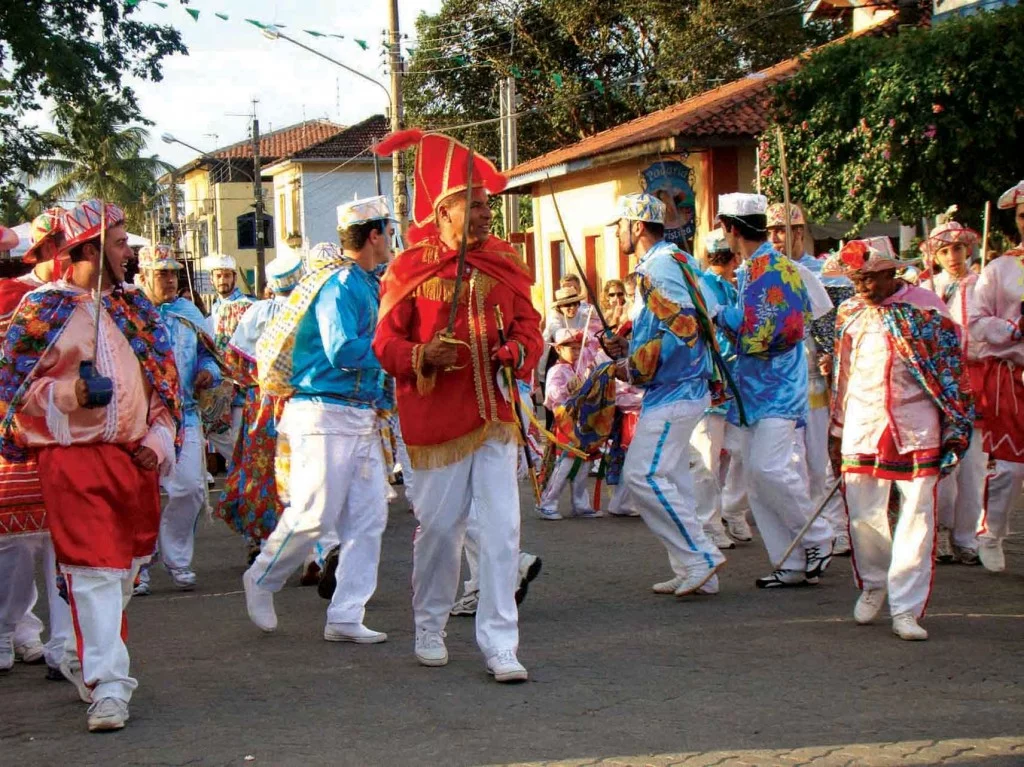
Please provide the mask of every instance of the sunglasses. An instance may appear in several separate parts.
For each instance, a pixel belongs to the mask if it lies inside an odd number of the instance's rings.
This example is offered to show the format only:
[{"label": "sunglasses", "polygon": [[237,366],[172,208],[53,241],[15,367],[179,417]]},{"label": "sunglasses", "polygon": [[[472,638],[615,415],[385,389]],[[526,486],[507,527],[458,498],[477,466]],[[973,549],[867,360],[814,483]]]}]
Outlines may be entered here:
[{"label": "sunglasses", "polygon": [[609,292],[607,295],[612,298],[625,297],[625,293],[623,292]]}]

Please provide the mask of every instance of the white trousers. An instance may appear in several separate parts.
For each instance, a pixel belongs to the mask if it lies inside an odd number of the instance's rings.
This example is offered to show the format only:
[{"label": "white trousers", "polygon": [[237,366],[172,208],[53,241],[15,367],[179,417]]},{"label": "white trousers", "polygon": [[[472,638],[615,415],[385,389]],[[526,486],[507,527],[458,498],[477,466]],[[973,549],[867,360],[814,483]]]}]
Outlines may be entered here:
[{"label": "white trousers", "polygon": [[1001,541],[1010,534],[1009,517],[1021,494],[1022,484],[1024,480],[1024,463],[996,460],[993,473],[987,477],[984,512],[978,528],[978,540]]},{"label": "white trousers", "polygon": [[855,580],[859,589],[887,588],[891,615],[910,612],[919,619],[924,613],[930,593],[934,563],[935,528],[938,477],[934,476],[895,482],[901,497],[899,515],[894,534],[889,531],[888,508],[892,480],[877,479],[868,475],[846,473],[845,489],[850,518],[851,545]]},{"label": "white trousers", "polygon": [[477,532],[479,600],[475,621],[477,643],[486,658],[504,650],[518,650],[518,613],[514,597],[518,582],[518,568],[520,524],[519,493],[516,472],[518,445],[488,440],[469,456],[443,468],[417,470],[413,501],[419,526],[414,539],[413,590],[413,611],[417,630],[439,632],[444,629],[457,594],[464,541],[471,514]]},{"label": "white trousers", "polygon": [[181,452],[170,474],[161,480],[161,487],[168,498],[161,515],[158,540],[159,551],[166,566],[173,569],[187,568],[191,566],[194,550],[196,524],[206,497],[206,469],[203,456],[202,436],[200,426],[187,426],[184,431],[184,441]]},{"label": "white trousers", "polygon": [[382,537],[387,521],[387,483],[383,455],[374,411],[291,399],[286,405],[281,425],[291,447],[290,502],[251,568],[257,585],[274,593],[281,589],[290,575],[303,564],[325,532],[334,530],[341,547],[336,572],[337,586],[327,612],[328,623],[363,623],[366,604],[376,590]]},{"label": "white trousers", "polygon": [[131,597],[134,578],[139,566],[149,558],[135,560],[129,574],[122,576],[108,571],[85,568],[73,568],[65,571],[74,623],[78,633],[79,654],[85,683],[94,689],[92,695],[94,702],[108,696],[128,702],[138,685],[137,681],[129,675],[130,659],[125,640],[127,625],[124,611]]},{"label": "white trousers", "polygon": [[750,509],[743,460],[743,446],[746,439],[744,430],[727,422],[725,426],[724,439],[724,446],[729,455],[722,483],[721,504],[722,502],[721,515],[726,520],[746,520],[746,514]]},{"label": "white trousers", "polygon": [[56,667],[63,656],[65,643],[73,634],[71,614],[67,603],[60,597],[56,581],[57,571],[54,551],[49,535],[0,536],[0,636],[12,635],[15,646],[42,640],[43,623],[32,611],[38,598],[35,576],[36,561],[41,560],[48,605],[50,625],[49,638],[45,645],[45,659],[48,665]]},{"label": "white trousers", "polygon": [[235,445],[240,433],[242,421],[242,406],[234,406],[232,410],[231,428],[227,431],[221,434],[210,433],[207,437],[214,451],[221,455],[229,466],[232,459]]},{"label": "white trousers", "polygon": [[693,452],[692,461],[693,479],[698,517],[703,527],[713,526],[721,528],[722,505],[721,458],[724,445],[726,421],[724,415],[709,412],[696,426],[690,441]]},{"label": "white trousers", "polygon": [[[811,501],[816,510],[834,486],[835,480],[828,452],[828,435],[830,424],[830,413],[828,407],[810,409],[805,427],[802,431],[801,439],[797,440],[797,459],[806,469]],[[821,515],[830,525],[833,535],[846,534],[848,529],[848,517],[842,493],[836,492],[827,503]]]},{"label": "white trousers", "polygon": [[690,470],[690,437],[696,425],[703,417],[707,403],[706,399],[698,401],[684,400],[641,411],[633,440],[627,453],[623,470],[623,480],[628,484],[630,496],[636,500],[641,517],[666,548],[670,563],[677,575],[685,575],[691,570],[714,567],[724,561],[723,555],[705,534],[697,514],[693,482]]},{"label": "white trousers", "polygon": [[[775,564],[814,512],[806,477],[793,459],[796,425],[794,421],[777,418],[765,418],[746,429],[743,453],[744,469],[752,512],[771,562]],[[783,570],[806,570],[806,549],[817,546],[828,552],[831,546],[832,530],[828,523],[819,517],[810,528],[802,541],[780,565]]]},{"label": "white trousers", "polygon": [[987,455],[983,452],[981,431],[975,428],[967,451],[959,463],[950,474],[940,480],[938,484],[938,525],[951,529],[953,543],[959,547],[973,550],[977,548],[977,529],[982,516],[987,468]]},{"label": "white trousers", "polygon": [[581,513],[593,511],[587,480],[590,463],[583,460],[577,471],[575,478],[569,479],[575,459],[568,455],[562,454],[555,462],[551,476],[546,485],[539,504],[540,509],[552,511],[557,511],[560,497],[566,485],[571,484],[571,506],[573,513]]}]

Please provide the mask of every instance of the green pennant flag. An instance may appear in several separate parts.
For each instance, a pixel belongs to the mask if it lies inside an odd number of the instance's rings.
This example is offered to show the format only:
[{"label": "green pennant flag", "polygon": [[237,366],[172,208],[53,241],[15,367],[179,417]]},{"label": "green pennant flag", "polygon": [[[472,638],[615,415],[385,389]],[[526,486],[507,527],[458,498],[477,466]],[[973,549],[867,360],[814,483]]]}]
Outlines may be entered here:
[{"label": "green pennant flag", "polygon": [[310,35],[316,37],[325,37],[326,35],[317,31],[313,30],[306,29],[305,32]]},{"label": "green pennant flag", "polygon": [[518,79],[522,77],[522,73],[520,69],[516,66],[511,66],[510,70],[513,76]]},{"label": "green pennant flag", "polygon": [[246,18],[245,21],[251,24],[260,29],[265,29],[266,25],[254,19]]},{"label": "green pennant flag", "polygon": [[215,16],[225,21],[229,21],[229,16],[226,14],[218,12],[217,13],[216,11]]},{"label": "green pennant flag", "polygon": [[126,0],[126,7],[131,8],[137,7],[141,1],[142,0]]},{"label": "green pennant flag", "polygon": [[460,55],[456,55],[453,60],[460,66],[464,66],[469,62],[465,57]]},{"label": "green pennant flag", "polygon": [[540,77],[542,74],[541,70],[537,69],[532,69],[531,72],[536,76]]},{"label": "green pennant flag", "polygon": [[605,88],[603,82],[597,78],[593,78],[589,81],[592,83],[599,94],[604,95],[605,93]]},{"label": "green pennant flag", "polygon": [[564,82],[562,75],[558,73],[553,73],[552,78],[557,88],[562,89]]},{"label": "green pennant flag", "polygon": [[200,13],[198,10],[190,8],[185,8],[186,12],[195,20],[193,21],[198,21]]},{"label": "green pennant flag", "polygon": [[364,51],[368,49],[368,45],[367,41],[359,39],[355,39],[354,42],[356,42]]},{"label": "green pennant flag", "polygon": [[154,4],[164,9],[168,7],[167,3],[161,2],[154,0]]}]

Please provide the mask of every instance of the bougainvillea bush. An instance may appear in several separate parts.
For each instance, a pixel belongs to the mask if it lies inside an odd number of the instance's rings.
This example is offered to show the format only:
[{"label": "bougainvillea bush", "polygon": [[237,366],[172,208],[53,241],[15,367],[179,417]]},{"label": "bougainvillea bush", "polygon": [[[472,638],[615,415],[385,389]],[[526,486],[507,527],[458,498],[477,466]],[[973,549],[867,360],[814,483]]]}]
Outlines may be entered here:
[{"label": "bougainvillea bush", "polygon": [[855,229],[869,221],[897,218],[908,225],[939,213],[952,203],[960,204],[960,220],[977,225],[985,203],[1024,176],[1024,106],[1020,62],[1024,61],[1024,4],[937,24],[934,28],[909,28],[887,37],[863,37],[824,47],[809,57],[796,76],[776,87],[773,96],[773,125],[765,132],[760,147],[761,189],[773,199],[782,199],[782,186],[775,125],[781,126],[785,142],[791,198],[802,202],[813,217],[837,216]]}]

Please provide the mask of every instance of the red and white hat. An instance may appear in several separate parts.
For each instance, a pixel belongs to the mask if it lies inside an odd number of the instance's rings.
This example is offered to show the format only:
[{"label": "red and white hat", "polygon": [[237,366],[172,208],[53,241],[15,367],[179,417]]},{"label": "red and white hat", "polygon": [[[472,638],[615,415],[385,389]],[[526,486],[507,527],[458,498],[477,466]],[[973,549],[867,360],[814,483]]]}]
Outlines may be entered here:
[{"label": "red and white hat", "polygon": [[943,247],[959,243],[972,248],[980,242],[981,237],[976,231],[967,227],[956,221],[946,221],[933,228],[926,239],[920,245],[920,250],[927,256],[932,256]]},{"label": "red and white hat", "polygon": [[[784,228],[786,225],[786,210],[785,203],[775,203],[768,206],[766,213],[768,228]],[[806,225],[806,221],[802,209],[796,204],[790,203],[789,207],[790,215],[789,225],[793,227]]]},{"label": "red and white hat", "polygon": [[12,229],[0,225],[0,250],[5,251],[10,250],[18,246],[20,242],[20,238],[16,232]]},{"label": "red and white hat", "polygon": [[[451,137],[438,133],[426,133],[418,128],[391,133],[375,147],[376,154],[384,156],[416,146],[417,150],[414,174],[413,226],[409,229],[409,241],[414,242],[436,233],[436,210],[439,203],[453,195],[466,190],[469,164],[469,148]],[[508,179],[487,159],[479,154],[473,153],[473,188],[485,188],[489,194],[496,194],[504,190]]]},{"label": "red and white hat", "polygon": [[125,214],[121,208],[113,204],[104,204],[101,200],[91,199],[67,211],[63,217],[62,224],[66,238],[65,244],[62,250],[67,251],[83,243],[100,236],[101,231],[123,225],[125,221]]},{"label": "red and white hat", "polygon": [[1021,180],[1014,186],[1007,190],[998,198],[997,205],[998,209],[1013,209],[1020,204],[1024,204],[1024,180]]},{"label": "red and white hat", "polygon": [[61,207],[54,207],[46,210],[32,221],[30,229],[31,245],[24,255],[22,261],[27,264],[36,264],[40,259],[39,248],[47,239],[51,239],[56,245],[59,250],[63,250],[65,243],[65,234],[63,226],[63,220],[67,212]]}]

